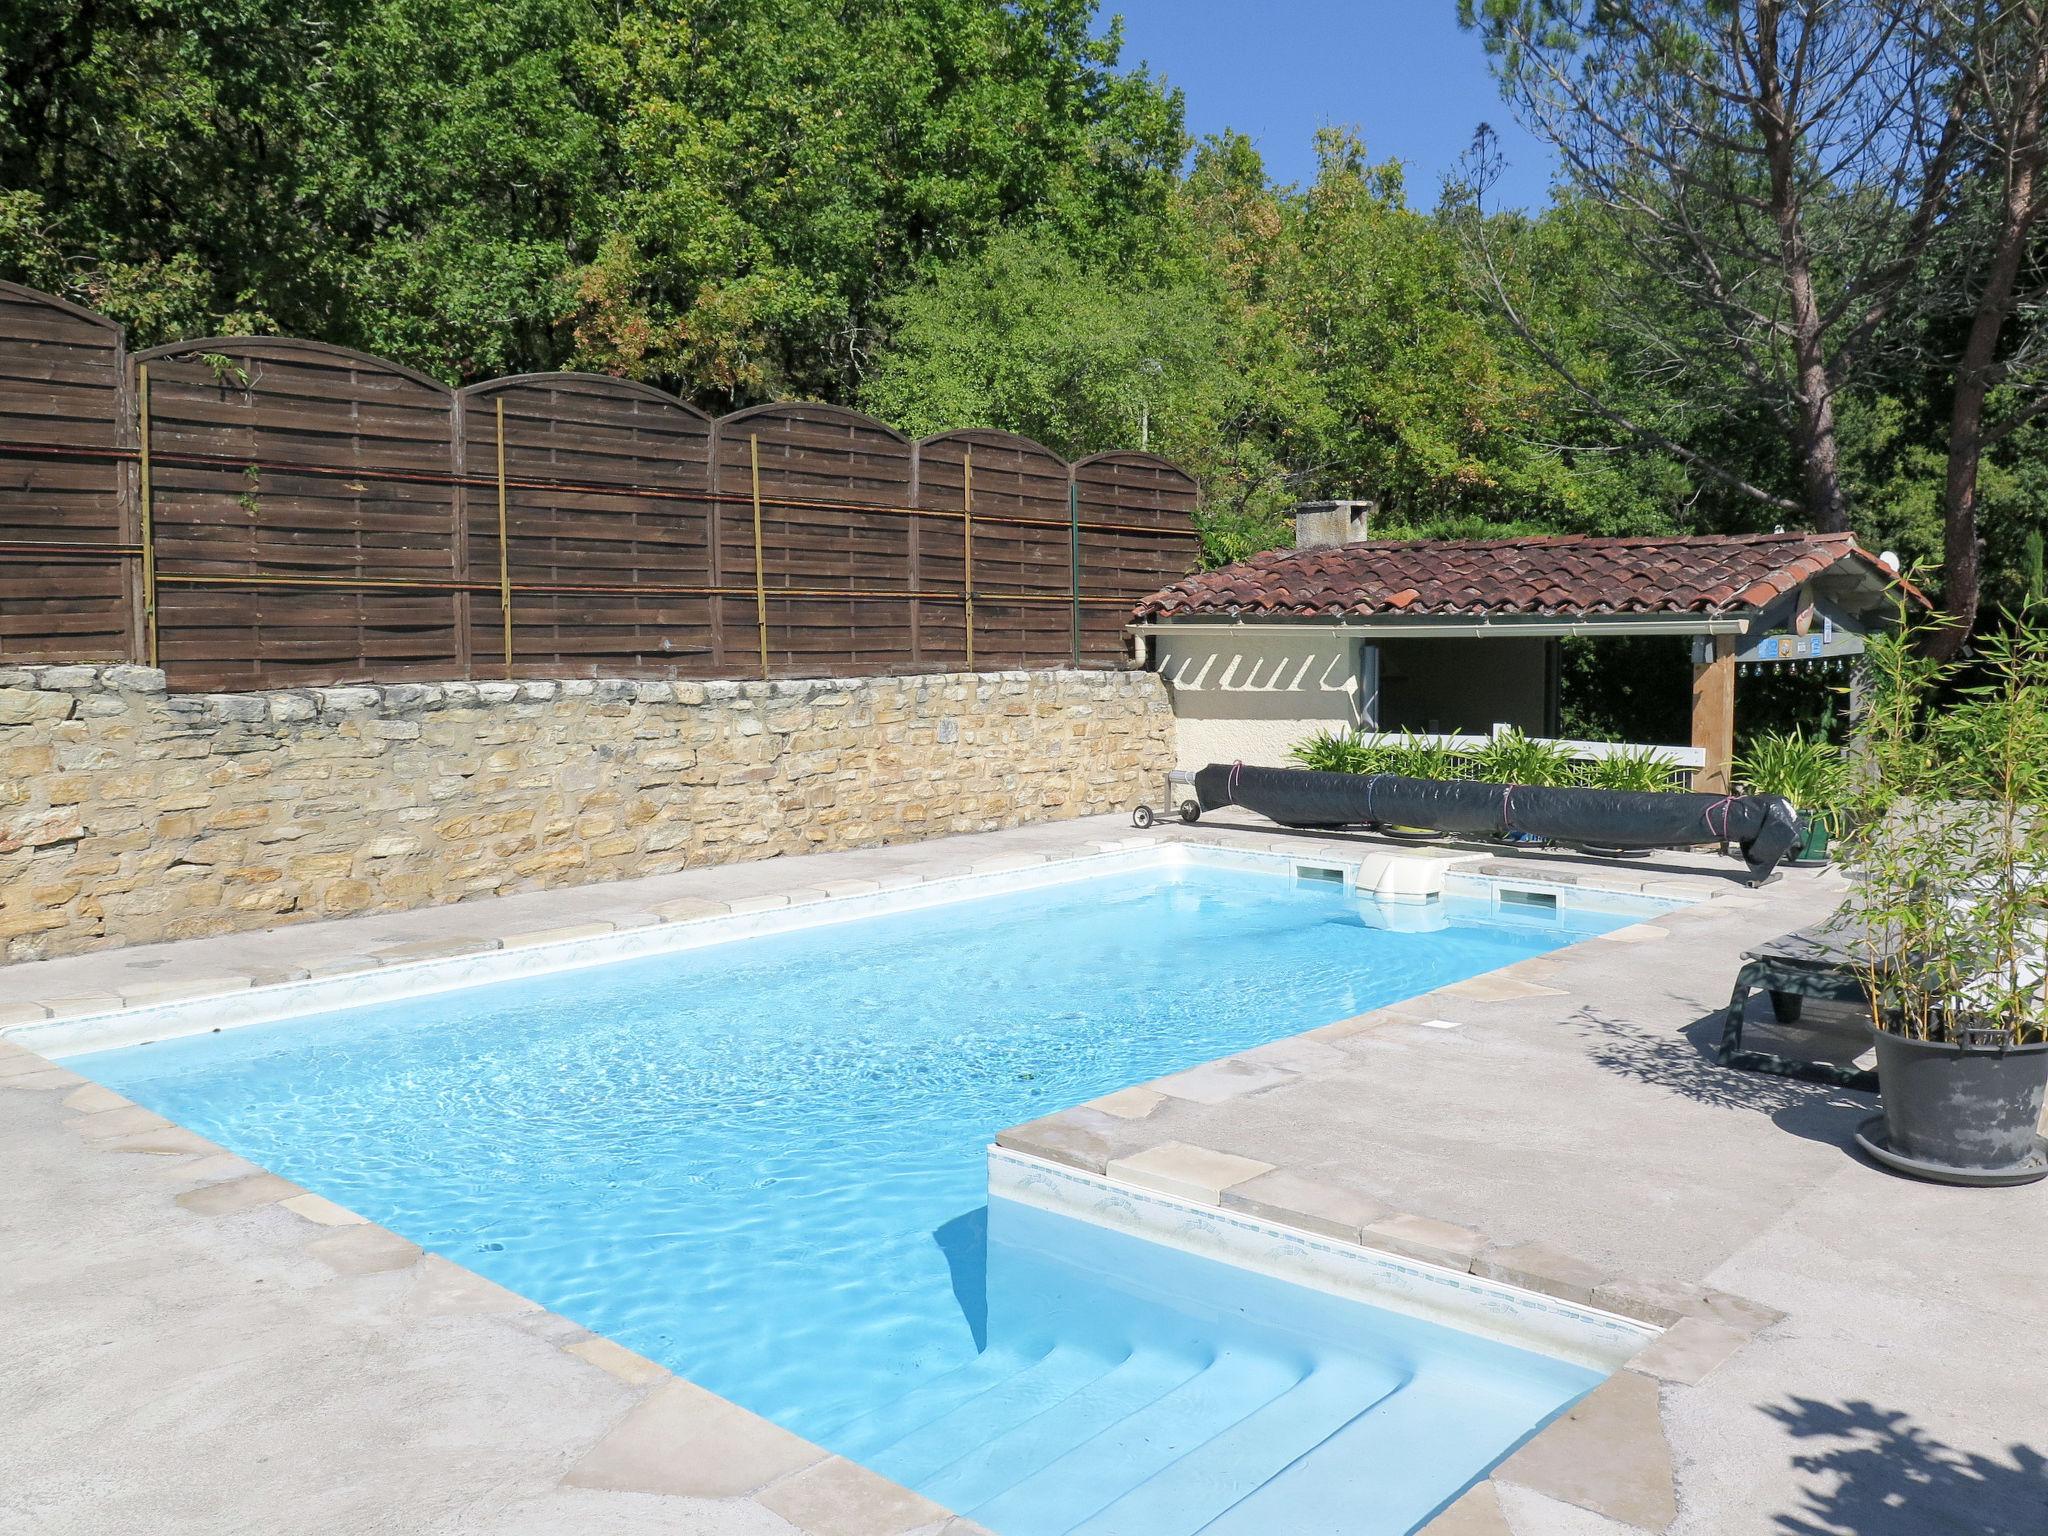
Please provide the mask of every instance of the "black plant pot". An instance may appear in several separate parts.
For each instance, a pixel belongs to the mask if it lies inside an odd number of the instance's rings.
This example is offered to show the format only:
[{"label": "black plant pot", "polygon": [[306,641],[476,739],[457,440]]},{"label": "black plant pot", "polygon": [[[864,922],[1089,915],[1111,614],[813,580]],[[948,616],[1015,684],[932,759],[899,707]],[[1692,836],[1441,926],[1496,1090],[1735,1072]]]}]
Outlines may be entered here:
[{"label": "black plant pot", "polygon": [[1870,1134],[1878,1129],[1874,1121],[1859,1139],[1886,1164],[1937,1181],[1967,1184],[2020,1183],[2048,1176],[2038,1127],[2048,1084],[2048,1043],[1997,1047],[1922,1041],[1881,1030],[1873,1030],[1883,1107],[1881,1144]]}]

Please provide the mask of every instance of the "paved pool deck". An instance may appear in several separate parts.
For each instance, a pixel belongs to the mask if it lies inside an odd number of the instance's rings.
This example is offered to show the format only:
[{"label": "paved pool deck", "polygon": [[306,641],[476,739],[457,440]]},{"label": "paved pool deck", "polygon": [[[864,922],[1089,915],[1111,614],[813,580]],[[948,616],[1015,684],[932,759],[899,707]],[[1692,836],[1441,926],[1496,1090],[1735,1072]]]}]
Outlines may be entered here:
[{"label": "paved pool deck", "polygon": [[[1708,1058],[1741,949],[1831,911],[1843,888],[1832,873],[1793,872],[1750,892],[1733,862],[1702,855],[1623,863],[1457,849],[1477,871],[1714,898],[1613,935],[1016,1128],[1005,1145],[1129,1182],[1630,1313],[1668,1329],[1642,1355],[1432,1524],[1432,1536],[1623,1536],[1629,1532],[2042,1536],[2048,1509],[2048,1185],[2000,1191],[1934,1189],[1874,1169],[1851,1146],[1871,1097],[1719,1069]],[[0,1039],[0,1532],[666,1532],[956,1536],[974,1527],[604,1341]],[[1141,837],[1115,817],[822,855],[0,968],[0,1028],[237,993],[299,977],[347,974],[848,895],[1084,853]],[[1344,858],[1388,847],[1378,839],[1298,835],[1208,820],[1142,835]],[[1862,1043],[1847,1027],[1829,1038],[1844,1056]]]}]

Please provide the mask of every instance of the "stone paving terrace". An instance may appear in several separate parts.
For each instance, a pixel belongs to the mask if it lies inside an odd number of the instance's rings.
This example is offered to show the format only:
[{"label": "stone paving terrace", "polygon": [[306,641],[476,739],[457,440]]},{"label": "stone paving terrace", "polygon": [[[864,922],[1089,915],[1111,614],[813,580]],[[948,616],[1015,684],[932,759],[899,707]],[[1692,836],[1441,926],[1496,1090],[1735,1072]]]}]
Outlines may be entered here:
[{"label": "stone paving terrace", "polygon": [[[2028,1535],[2048,1531],[2048,1335],[2034,1325],[2048,1299],[2048,1189],[1953,1191],[1901,1180],[1865,1164],[1849,1144],[1870,1097],[1714,1068],[1707,1057],[1743,947],[1824,916],[1842,889],[1834,876],[1792,872],[1754,893],[1734,882],[1735,864],[1700,856],[1629,864],[1487,855],[1464,867],[1627,887],[1714,892],[1714,899],[1579,946],[1013,1129],[1004,1144],[1177,1194],[1611,1307],[1670,1327],[1638,1358],[1433,1523],[1432,1536],[1625,1536],[1629,1531]],[[966,1531],[966,1523],[13,1046],[0,1044],[1,1294],[11,1325],[0,1339],[0,1531],[720,1532],[871,1536]],[[1082,852],[1133,836],[1121,818],[1099,818],[881,850],[810,856],[6,968],[2,1025],[245,989],[270,982],[799,901]],[[1208,822],[1153,835],[1326,854],[1386,845]]]}]

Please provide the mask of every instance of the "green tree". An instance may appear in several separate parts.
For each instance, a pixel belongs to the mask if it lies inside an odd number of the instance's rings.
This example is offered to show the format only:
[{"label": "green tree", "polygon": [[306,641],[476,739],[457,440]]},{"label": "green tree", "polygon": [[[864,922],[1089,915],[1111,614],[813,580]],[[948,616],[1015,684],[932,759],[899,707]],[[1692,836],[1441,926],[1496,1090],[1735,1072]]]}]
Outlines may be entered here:
[{"label": "green tree", "polygon": [[[1133,225],[1134,257],[1109,261],[1075,248],[1066,230],[1049,222],[1000,236],[981,251],[935,267],[881,310],[886,337],[860,396],[869,409],[922,431],[984,423],[1022,432],[1072,455],[1149,440],[1202,480],[1208,558],[1224,561],[1288,540],[1291,503],[1320,496],[1377,498],[1387,532],[1471,534],[1666,528],[1689,483],[1638,443],[1580,445],[1587,415],[1576,398],[1516,348],[1472,285],[1455,227],[1407,207],[1397,164],[1373,164],[1352,135],[1325,134],[1318,175],[1308,187],[1274,187],[1248,140],[1228,132],[1202,143],[1160,216]],[[1522,221],[1515,236],[1538,244],[1545,316],[1591,336],[1571,232]],[[1589,369],[1606,366],[1589,344],[1581,348]]]},{"label": "green tree", "polygon": [[1904,353],[1944,403],[1943,600],[1956,621],[1931,637],[1944,650],[1962,645],[1980,607],[1982,509],[1998,446],[2048,408],[2048,377],[2036,314],[2044,292],[2036,238],[2048,208],[2048,6],[2037,0],[1459,0],[1460,21],[1480,32],[1517,114],[1556,145],[1574,187],[1628,242],[1609,314],[1654,336],[1659,367],[1699,370],[1741,417],[1774,424],[1788,447],[1791,476],[1754,476],[1714,448],[1658,429],[1579,375],[1496,280],[1498,305],[1533,353],[1609,421],[1766,507],[1838,532],[1849,527],[1851,501],[1842,416],[1857,393],[1882,387]]},{"label": "green tree", "polygon": [[0,273],[64,292],[131,322],[141,343],[217,330],[274,329],[370,348],[452,379],[572,364],[653,379],[720,407],[773,394],[847,396],[865,371],[879,306],[924,264],[969,254],[1007,223],[1045,220],[1100,259],[1127,249],[1134,223],[1162,208],[1184,148],[1178,97],[1140,73],[1117,70],[1117,30],[1093,36],[1094,0],[761,0],[639,0],[604,11],[567,0],[23,0],[0,14]]}]

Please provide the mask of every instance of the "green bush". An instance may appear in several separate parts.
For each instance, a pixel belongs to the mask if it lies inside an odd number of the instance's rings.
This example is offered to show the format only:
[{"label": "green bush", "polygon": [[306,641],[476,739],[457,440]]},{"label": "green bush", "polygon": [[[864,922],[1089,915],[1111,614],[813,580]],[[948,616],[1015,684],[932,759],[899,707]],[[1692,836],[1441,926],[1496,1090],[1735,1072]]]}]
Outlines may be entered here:
[{"label": "green bush", "polygon": [[1372,751],[1352,733],[1324,730],[1294,745],[1288,754],[1310,770],[1359,773],[1373,771],[1366,765]]},{"label": "green bush", "polygon": [[1376,742],[1371,749],[1374,766],[1367,770],[1420,779],[1451,780],[1465,778],[1459,755],[1448,748],[1421,739],[1408,731],[1397,740]]}]

